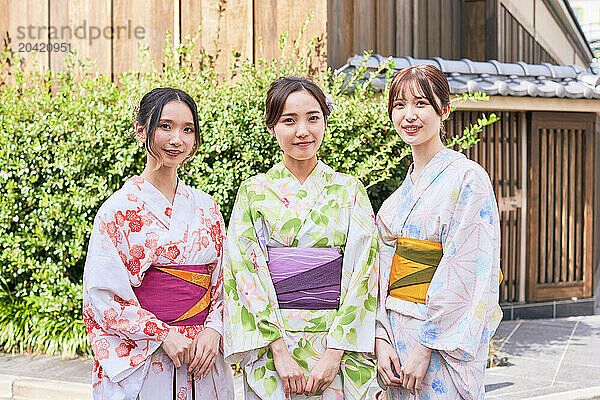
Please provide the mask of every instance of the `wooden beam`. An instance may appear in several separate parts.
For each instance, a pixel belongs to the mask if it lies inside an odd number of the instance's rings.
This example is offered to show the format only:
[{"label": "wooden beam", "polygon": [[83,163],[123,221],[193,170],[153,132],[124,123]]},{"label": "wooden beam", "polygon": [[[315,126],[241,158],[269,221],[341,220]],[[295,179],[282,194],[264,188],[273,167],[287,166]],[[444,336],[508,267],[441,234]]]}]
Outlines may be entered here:
[{"label": "wooden beam", "polygon": [[600,113],[600,101],[596,99],[581,99],[559,98],[524,97],[502,96],[490,96],[489,100],[474,103],[470,102],[455,103],[456,110],[493,111],[553,111],[576,112],[589,112]]}]

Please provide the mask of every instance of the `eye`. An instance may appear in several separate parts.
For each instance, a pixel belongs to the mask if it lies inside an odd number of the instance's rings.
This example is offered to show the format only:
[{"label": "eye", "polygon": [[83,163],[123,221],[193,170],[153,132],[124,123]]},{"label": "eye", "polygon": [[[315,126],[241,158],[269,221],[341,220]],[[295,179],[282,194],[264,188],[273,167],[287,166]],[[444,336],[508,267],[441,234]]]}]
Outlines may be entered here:
[{"label": "eye", "polygon": [[311,115],[309,118],[310,121],[316,121],[320,120],[320,116],[318,115]]},{"label": "eye", "polygon": [[416,104],[419,106],[425,106],[429,104],[426,100],[418,100]]},{"label": "eye", "polygon": [[403,102],[398,101],[394,103],[393,106],[395,108],[402,108],[404,106]]},{"label": "eye", "polygon": [[281,122],[283,123],[288,124],[294,123],[294,120],[292,119],[293,118],[288,117],[284,118]]},{"label": "eye", "polygon": [[170,125],[167,123],[163,123],[158,126],[162,129],[168,130],[169,128],[170,130]]},{"label": "eye", "polygon": [[194,133],[194,129],[190,127],[186,127],[184,130],[184,132],[193,133]]}]

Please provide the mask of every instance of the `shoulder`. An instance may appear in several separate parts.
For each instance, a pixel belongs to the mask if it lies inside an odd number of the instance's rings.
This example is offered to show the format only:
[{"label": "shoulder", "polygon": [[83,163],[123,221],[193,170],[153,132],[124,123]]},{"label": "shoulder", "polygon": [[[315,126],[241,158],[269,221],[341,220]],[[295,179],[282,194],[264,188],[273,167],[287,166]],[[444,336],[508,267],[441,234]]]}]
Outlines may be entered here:
[{"label": "shoulder", "polygon": [[210,195],[204,191],[198,188],[194,188],[190,186],[187,185],[185,186],[188,192],[192,195],[193,199],[194,202],[198,204],[207,204],[211,205],[216,203],[215,199]]},{"label": "shoulder", "polygon": [[99,208],[95,218],[101,217],[105,221],[108,217],[113,218],[120,210],[123,214],[129,209],[134,208],[139,199],[130,189],[130,185],[128,180],[122,187],[117,190],[106,199]]},{"label": "shoulder", "polygon": [[491,181],[488,173],[481,165],[474,161],[465,157],[458,160],[455,163],[453,170],[458,179],[463,185],[470,184],[474,184],[491,189],[492,187]]},{"label": "shoulder", "polygon": [[359,191],[365,191],[364,186],[360,180],[356,177],[352,175],[346,173],[338,172],[333,169],[327,165],[323,163],[322,169],[322,173],[328,185],[340,185],[351,188],[354,188]]}]

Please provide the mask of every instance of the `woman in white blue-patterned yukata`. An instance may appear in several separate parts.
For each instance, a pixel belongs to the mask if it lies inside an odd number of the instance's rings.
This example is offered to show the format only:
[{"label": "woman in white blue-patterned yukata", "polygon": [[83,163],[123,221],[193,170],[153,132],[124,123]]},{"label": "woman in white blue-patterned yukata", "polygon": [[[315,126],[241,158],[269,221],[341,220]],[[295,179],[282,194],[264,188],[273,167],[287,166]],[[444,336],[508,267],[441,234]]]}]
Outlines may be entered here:
[{"label": "woman in white blue-patterned yukata", "polygon": [[412,149],[413,162],[403,183],[383,204],[377,216],[380,239],[380,291],[377,318],[376,348],[379,378],[390,398],[431,400],[438,399],[481,399],[485,398],[484,377],[490,339],[503,316],[498,301],[500,270],[500,237],[498,209],[489,177],[483,168],[463,155],[445,147],[442,141],[443,123],[450,113],[449,86],[445,75],[433,65],[421,65],[403,69],[393,79],[389,90],[388,114],[397,132]]}]

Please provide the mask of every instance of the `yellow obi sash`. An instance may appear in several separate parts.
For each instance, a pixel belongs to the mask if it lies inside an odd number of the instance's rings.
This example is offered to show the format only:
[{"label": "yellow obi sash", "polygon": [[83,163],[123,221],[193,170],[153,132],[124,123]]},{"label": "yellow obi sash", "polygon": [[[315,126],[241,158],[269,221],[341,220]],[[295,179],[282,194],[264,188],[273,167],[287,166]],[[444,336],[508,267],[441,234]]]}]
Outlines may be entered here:
[{"label": "yellow obi sash", "polygon": [[[389,282],[388,294],[399,299],[424,304],[426,303],[426,295],[431,281],[439,263],[443,256],[442,246],[440,242],[431,241],[409,238],[398,238],[397,243],[396,250],[393,258]],[[499,285],[504,278],[501,269],[499,272]]]},{"label": "yellow obi sash", "polygon": [[442,246],[440,242],[436,242],[410,238],[398,238],[397,243],[396,250],[393,258],[389,282],[388,294],[402,300],[425,304],[427,291],[436,269],[443,255]]}]

